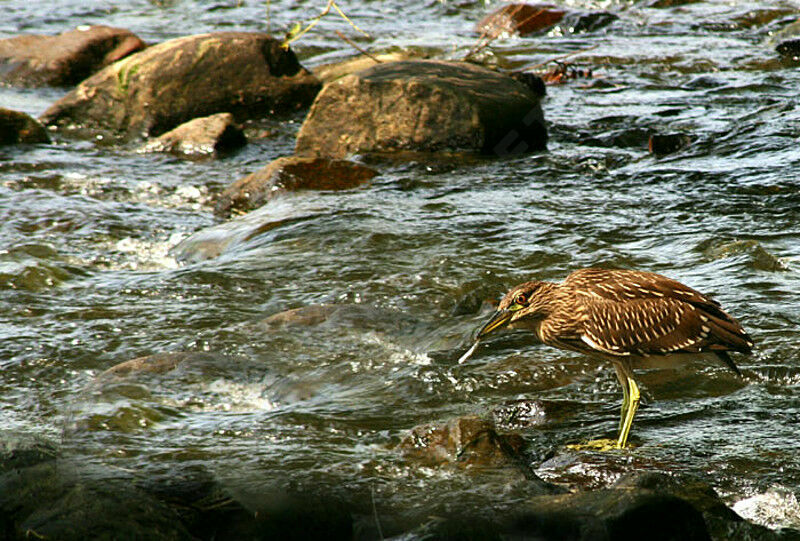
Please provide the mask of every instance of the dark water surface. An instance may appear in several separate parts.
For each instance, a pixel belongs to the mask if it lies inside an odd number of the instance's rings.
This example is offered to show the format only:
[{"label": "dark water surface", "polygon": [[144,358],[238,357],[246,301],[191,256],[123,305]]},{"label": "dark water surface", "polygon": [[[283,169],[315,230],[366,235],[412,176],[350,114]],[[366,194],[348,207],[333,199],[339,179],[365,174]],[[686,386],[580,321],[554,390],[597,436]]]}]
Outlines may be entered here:
[{"label": "dark water surface", "polygon": [[[646,400],[632,429],[636,450],[620,454],[618,472],[601,466],[566,470],[548,462],[534,462],[538,474],[552,481],[602,486],[624,470],[629,455],[640,469],[690,472],[707,478],[736,510],[767,525],[800,527],[800,353],[800,121],[798,68],[781,65],[774,52],[775,36],[800,16],[796,2],[753,2],[707,1],[659,9],[654,2],[569,2],[571,9],[608,9],[620,18],[607,28],[575,35],[563,27],[533,38],[500,40],[480,54],[489,63],[521,69],[585,48],[571,61],[593,70],[596,78],[550,87],[544,109],[552,140],[546,153],[502,159],[464,158],[377,164],[381,172],[368,187],[337,193],[304,192],[274,200],[248,218],[277,226],[228,248],[220,257],[179,265],[169,252],[182,238],[216,223],[211,211],[215,194],[231,182],[290,152],[303,116],[264,121],[274,135],[221,160],[193,162],[95,142],[57,139],[52,145],[0,148],[0,417],[6,440],[27,435],[52,442],[66,454],[126,475],[149,476],[201,464],[246,498],[285,485],[364,495],[380,509],[405,508],[410,515],[429,516],[456,500],[503,508],[524,495],[517,486],[408,462],[391,448],[415,425],[490,411],[525,397],[563,402],[567,414],[521,432],[536,455],[585,438],[615,434],[621,394],[612,370],[580,355],[526,345],[512,337],[482,346],[468,364],[454,364],[485,315],[479,303],[530,277],[559,280],[573,269],[597,264],[665,273],[717,298],[751,333],[757,344],[753,357],[736,359],[745,376],[742,381],[720,366],[696,365],[640,372]],[[127,27],[149,42],[213,30],[267,30],[266,2],[127,2],[111,8],[107,2],[5,0],[0,34],[57,33],[84,23]],[[414,2],[354,0],[340,3],[354,22],[374,37],[359,42],[375,52],[397,47],[458,59],[475,44],[472,24],[495,6],[476,2]],[[97,386],[95,376],[122,360],[169,351],[210,352],[203,362],[179,372]],[[309,69],[355,54],[334,32],[356,35],[347,23],[331,15],[293,47]],[[275,312],[317,303],[358,304],[369,308],[313,326],[271,329],[257,323]],[[0,105],[38,115],[66,90],[0,88]],[[281,32],[325,3],[272,0],[269,27]],[[646,150],[650,133],[690,133],[694,143],[680,152],[658,159]]]}]

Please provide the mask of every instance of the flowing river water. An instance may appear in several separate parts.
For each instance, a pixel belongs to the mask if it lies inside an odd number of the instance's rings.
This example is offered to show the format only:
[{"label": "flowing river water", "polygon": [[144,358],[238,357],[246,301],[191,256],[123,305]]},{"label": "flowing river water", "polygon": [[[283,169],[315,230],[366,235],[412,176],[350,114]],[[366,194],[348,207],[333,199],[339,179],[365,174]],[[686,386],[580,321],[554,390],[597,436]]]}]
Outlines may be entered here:
[{"label": "flowing river water", "polygon": [[[244,500],[287,486],[363,495],[378,511],[401,508],[411,517],[431,514],[452,501],[472,501],[483,508],[502,507],[525,494],[500,477],[482,478],[410,462],[393,449],[412,427],[471,414],[483,416],[523,398],[557,403],[559,415],[519,429],[533,451],[535,472],[549,481],[601,487],[631,467],[696,474],[710,481],[728,504],[763,525],[800,527],[800,164],[800,69],[780,63],[774,49],[778,34],[800,17],[796,1],[596,2],[577,0],[564,3],[572,10],[607,10],[620,18],[602,29],[576,34],[565,26],[533,37],[500,39],[478,53],[480,60],[503,68],[528,69],[571,51],[574,65],[592,70],[593,77],[550,86],[544,108],[551,140],[545,153],[494,159],[470,156],[372,162],[381,174],[365,187],[341,192],[301,192],[275,199],[256,212],[269,226],[215,258],[178,262],[171,250],[188,235],[218,223],[212,213],[214,198],[229,183],[290,152],[303,116],[264,120],[260,128],[271,134],[222,159],[194,161],[136,152],[136,146],[56,138],[53,144],[0,148],[0,427],[6,444],[32,438],[109,475],[154,476],[202,467],[224,481]],[[531,278],[560,280],[572,270],[590,265],[635,268],[663,273],[717,298],[757,341],[753,356],[735,358],[745,377],[740,379],[720,365],[697,364],[638,372],[646,400],[633,426],[634,450],[566,469],[547,460],[548,451],[585,438],[615,434],[621,393],[612,369],[594,359],[530,344],[515,334],[482,345],[467,364],[454,363],[487,315],[485,299],[496,298],[512,285]],[[1,3],[0,37],[29,32],[55,34],[84,23],[126,27],[150,43],[190,34],[226,30],[282,32],[324,8],[323,1],[182,1],[110,3],[62,0],[53,4],[7,0]],[[370,39],[356,38],[371,51],[411,50],[442,58],[461,58],[477,41],[472,26],[497,4],[430,0],[421,2],[351,0],[339,4]],[[334,11],[292,46],[307,69],[356,55],[334,32],[358,36]],[[183,351],[208,354],[186,370],[99,386],[96,376],[119,362],[150,354]],[[321,324],[273,328],[261,323],[267,316],[287,309],[331,303],[350,307]],[[0,105],[37,116],[67,90],[0,88]],[[665,157],[647,152],[649,133],[689,134],[691,145]]]}]

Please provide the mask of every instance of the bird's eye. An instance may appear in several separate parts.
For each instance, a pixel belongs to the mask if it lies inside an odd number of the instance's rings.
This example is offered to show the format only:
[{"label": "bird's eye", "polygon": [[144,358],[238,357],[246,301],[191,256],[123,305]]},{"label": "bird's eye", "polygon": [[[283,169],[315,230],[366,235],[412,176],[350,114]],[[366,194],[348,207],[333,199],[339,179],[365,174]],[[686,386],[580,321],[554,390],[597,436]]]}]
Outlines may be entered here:
[{"label": "bird's eye", "polygon": [[527,297],[523,294],[518,294],[514,299],[514,303],[520,305],[525,305],[527,302]]}]

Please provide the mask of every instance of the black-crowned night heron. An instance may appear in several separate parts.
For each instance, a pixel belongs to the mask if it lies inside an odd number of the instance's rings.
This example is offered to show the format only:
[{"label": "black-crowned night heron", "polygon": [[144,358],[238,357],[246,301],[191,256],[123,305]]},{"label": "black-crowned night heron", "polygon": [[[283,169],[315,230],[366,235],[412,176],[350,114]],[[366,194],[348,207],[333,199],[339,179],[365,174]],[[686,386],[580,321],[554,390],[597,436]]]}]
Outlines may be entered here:
[{"label": "black-crowned night heron", "polygon": [[721,309],[718,302],[672,279],[650,272],[590,268],[574,271],[561,283],[529,281],[512,288],[501,300],[497,310],[477,334],[475,343],[459,362],[466,360],[484,337],[506,327],[531,330],[543,344],[600,357],[612,362],[623,391],[618,440],[596,440],[577,447],[599,449],[624,448],[639,404],[640,394],[631,369],[650,357],[714,355],[736,373],[741,374],[727,352],[750,353],[754,342],[737,321]]}]

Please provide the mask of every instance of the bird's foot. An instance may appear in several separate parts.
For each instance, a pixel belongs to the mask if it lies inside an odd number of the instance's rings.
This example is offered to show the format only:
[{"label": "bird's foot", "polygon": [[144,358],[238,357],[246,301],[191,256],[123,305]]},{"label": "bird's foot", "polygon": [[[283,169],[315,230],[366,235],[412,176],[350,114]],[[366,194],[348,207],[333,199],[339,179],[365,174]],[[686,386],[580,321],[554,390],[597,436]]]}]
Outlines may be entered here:
[{"label": "bird's foot", "polygon": [[580,451],[587,450],[603,452],[620,449],[619,441],[616,439],[611,439],[606,438],[602,439],[591,440],[584,443],[576,444],[570,444],[566,446],[568,449]]}]

